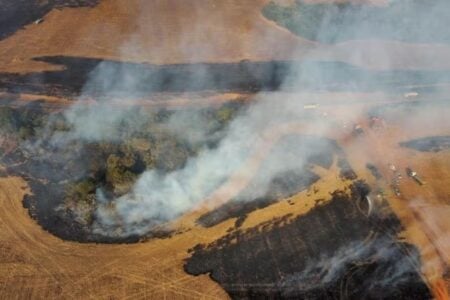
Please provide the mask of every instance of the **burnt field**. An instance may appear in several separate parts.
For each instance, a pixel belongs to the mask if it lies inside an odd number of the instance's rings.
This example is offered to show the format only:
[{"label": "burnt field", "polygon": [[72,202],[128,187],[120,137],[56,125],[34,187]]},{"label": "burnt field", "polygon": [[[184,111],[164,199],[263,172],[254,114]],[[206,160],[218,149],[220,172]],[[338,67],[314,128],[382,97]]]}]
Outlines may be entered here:
[{"label": "burnt field", "polygon": [[424,152],[435,152],[444,151],[450,149],[450,136],[433,136],[431,137],[427,137],[408,141],[399,143],[401,146],[413,149]]},{"label": "burnt field", "polygon": [[98,4],[100,0],[50,0],[46,1],[32,0],[16,0],[12,1],[8,0],[0,0],[0,40],[5,38],[13,34],[18,30],[31,23],[43,17],[53,9],[61,9],[67,7],[92,7]]},{"label": "burnt field", "polygon": [[[150,110],[134,107],[125,115],[134,116],[121,122],[113,133],[117,139],[103,142],[84,140],[74,136],[73,128],[63,112],[56,112],[47,109],[38,101],[16,108],[0,107],[0,118],[3,137],[0,144],[1,163],[6,166],[7,174],[22,176],[30,186],[32,194],[25,197],[23,202],[29,213],[43,228],[62,239],[82,242],[131,243],[146,239],[170,236],[174,232],[163,226],[165,219],[150,219],[146,225],[149,230],[138,235],[121,233],[120,225],[114,229],[115,234],[107,235],[97,232],[102,225],[97,222],[98,192],[108,199],[113,199],[129,193],[141,174],[149,170],[154,170],[163,175],[182,169],[188,160],[204,150],[217,147],[230,121],[247,107],[244,102],[228,103],[215,108],[187,109],[183,113],[185,117],[203,119],[202,135],[206,138],[192,142],[182,135],[174,135],[167,125],[175,112],[168,110]],[[250,212],[273,204],[282,199],[293,195],[309,187],[320,178],[312,169],[315,165],[329,170],[336,156],[342,179],[354,179],[355,175],[347,161],[341,148],[333,140],[313,136],[289,135],[282,138],[264,161],[259,170],[246,189],[228,203],[200,217],[197,222],[208,228],[231,218],[239,218],[241,223]],[[136,124],[134,120],[146,120]]]},{"label": "burnt field", "polygon": [[352,184],[350,192],[336,191],[332,194],[332,198],[324,204],[319,204],[308,213],[294,218],[290,215],[264,223],[254,228],[232,232],[209,245],[198,245],[192,249],[192,256],[186,260],[185,271],[194,275],[207,274],[222,286],[233,299],[263,298],[280,299],[432,299],[431,295],[419,272],[421,264],[418,253],[415,247],[399,240],[397,236],[402,229],[400,223],[385,202],[379,209],[377,214],[367,218],[357,209],[356,202],[370,192],[369,188],[363,181],[357,181]]},{"label": "burnt field", "polygon": [[[116,130],[117,139],[110,141],[91,141],[71,136],[72,127],[63,113],[48,110],[38,101],[17,108],[0,107],[0,125],[2,136],[0,140],[0,163],[6,167],[6,175],[22,176],[30,186],[32,194],[25,197],[23,202],[29,213],[44,229],[63,239],[84,242],[102,242],[106,243],[127,242],[136,242],[143,239],[169,236],[172,231],[156,226],[165,220],[154,220],[155,226],[148,224],[150,231],[140,235],[120,234],[120,228],[116,228],[116,235],[104,235],[94,232],[96,224],[97,193],[101,191],[103,195],[109,199],[117,198],[129,192],[139,176],[146,170],[155,170],[161,174],[167,174],[184,167],[188,158],[196,156],[199,151],[216,147],[229,121],[244,107],[243,103],[237,102],[225,104],[217,108],[211,108],[187,110],[183,114],[204,119],[203,131],[207,138],[190,143],[182,136],[174,135],[166,126],[174,112],[166,110],[147,110],[136,107],[127,112],[132,117],[121,123]],[[138,126],[133,123],[135,119],[146,120]]]},{"label": "burnt field", "polygon": [[[200,92],[205,91],[234,92],[276,91],[282,89],[300,91],[390,91],[394,92],[408,91],[411,85],[429,85],[450,82],[450,71],[371,71],[340,62],[331,62],[309,61],[304,62],[286,61],[271,61],[263,62],[243,61],[236,63],[210,64],[206,63],[167,65],[140,64],[80,57],[37,57],[35,60],[63,67],[61,70],[26,73],[27,74],[0,73],[0,91],[12,93],[28,93],[73,98],[81,95],[87,97],[142,97],[153,93],[170,92]],[[122,80],[127,74],[131,75],[132,80]],[[302,78],[302,81],[290,80],[294,78]]]}]

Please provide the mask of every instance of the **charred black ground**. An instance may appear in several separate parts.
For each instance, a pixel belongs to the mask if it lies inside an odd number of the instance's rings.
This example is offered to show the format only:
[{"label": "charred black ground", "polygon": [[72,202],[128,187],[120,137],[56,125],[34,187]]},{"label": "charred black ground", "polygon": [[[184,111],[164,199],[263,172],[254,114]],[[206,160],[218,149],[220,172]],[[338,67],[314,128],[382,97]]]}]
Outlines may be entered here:
[{"label": "charred black ground", "polygon": [[293,218],[289,215],[260,225],[247,230],[237,230],[209,245],[199,245],[192,249],[192,256],[186,261],[185,271],[193,275],[208,274],[225,289],[233,299],[263,298],[268,299],[422,299],[432,299],[431,294],[419,273],[421,263],[417,249],[413,246],[398,240],[398,235],[402,228],[398,219],[384,202],[383,213],[369,218],[362,215],[356,207],[356,202],[369,192],[368,186],[360,180],[352,184],[350,192],[336,191],[332,194],[332,199],[325,204],[318,205],[305,215]]},{"label": "charred black ground", "polygon": [[[142,97],[153,93],[166,92],[196,92],[207,91],[224,92],[228,91],[241,92],[276,91],[280,89],[282,84],[285,89],[306,91],[311,90],[344,91],[408,91],[411,85],[430,85],[439,83],[450,82],[450,71],[393,71],[385,72],[362,69],[345,63],[312,61],[303,62],[287,61],[272,61],[264,62],[242,61],[238,63],[216,64],[199,63],[195,64],[161,65],[142,64],[78,57],[57,56],[36,58],[36,60],[62,66],[62,70],[37,72],[24,74],[0,73],[0,91],[12,93],[28,93],[66,97],[70,98],[82,95],[89,97]],[[121,77],[115,74],[132,74],[135,80],[124,82]],[[289,78],[302,78],[301,83]],[[106,83],[103,78],[109,79]]]},{"label": "charred black ground", "polygon": [[13,34],[24,26],[36,21],[42,18],[53,9],[60,9],[66,7],[92,7],[98,4],[100,0],[49,0],[45,1],[33,0],[0,0],[0,40],[5,38]]}]

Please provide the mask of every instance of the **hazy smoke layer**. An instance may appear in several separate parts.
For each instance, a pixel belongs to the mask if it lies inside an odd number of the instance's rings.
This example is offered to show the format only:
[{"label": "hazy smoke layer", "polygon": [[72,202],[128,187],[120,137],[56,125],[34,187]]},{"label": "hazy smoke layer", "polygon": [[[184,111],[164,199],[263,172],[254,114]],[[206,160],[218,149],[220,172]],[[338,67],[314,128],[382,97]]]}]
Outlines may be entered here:
[{"label": "hazy smoke layer", "polygon": [[[288,94],[280,92],[260,95],[247,110],[232,121],[218,147],[211,149],[206,148],[195,157],[190,158],[184,168],[164,175],[153,170],[145,171],[137,181],[131,193],[115,199],[108,199],[100,188],[96,193],[99,201],[95,229],[98,234],[123,236],[145,233],[154,226],[173,219],[191,209],[200,203],[215,189],[228,179],[232,173],[238,169],[249,155],[260,149],[254,149],[255,145],[262,144],[264,139],[271,137],[259,136],[270,126],[277,123],[297,120],[304,121],[304,104],[314,102],[314,96],[310,95]],[[144,121],[130,108],[124,106],[119,109],[110,106],[107,100],[100,100],[97,105],[87,106],[76,104],[64,114],[74,129],[70,135],[74,138],[97,141],[114,141],[118,137],[122,121],[132,119],[137,130]],[[151,83],[143,82],[138,71],[131,69],[122,69],[120,65],[112,67],[106,64],[100,64],[92,74],[85,86],[85,95],[102,95],[104,99],[112,98],[132,99],[138,97],[140,87]],[[201,118],[180,113],[175,113],[166,126],[174,133],[190,137],[193,141],[207,137],[198,136],[198,129],[203,126]],[[137,26],[138,30],[122,48],[123,60],[144,50],[140,40],[145,34],[141,26]],[[289,85],[311,81],[311,74],[314,74],[314,81],[321,82],[321,76],[328,76],[327,70],[311,69],[307,73],[293,70],[294,75],[289,78]],[[179,48],[186,50],[185,56],[188,63],[194,57],[198,60],[198,50],[202,53],[220,50],[206,44],[203,49],[191,49],[187,40],[180,40]],[[326,133],[329,127],[329,123],[315,119],[308,121],[308,127],[303,130],[312,134],[322,135]],[[197,84],[201,86],[203,81],[214,80],[205,70],[200,69],[192,73],[188,84]],[[273,167],[263,182],[267,183],[273,177],[291,167],[281,164]],[[202,20],[199,18],[195,32],[184,32],[185,36],[201,35],[203,30]],[[381,51],[375,60],[389,62],[393,59],[387,52]],[[300,157],[295,166],[300,168],[311,153],[306,152],[304,157]],[[137,22],[145,22],[146,6],[142,10],[143,18]],[[193,10],[203,10],[201,6],[194,5]],[[197,132],[196,136],[191,135],[191,130]],[[264,190],[264,184],[256,189]],[[364,26],[366,32],[371,29]],[[422,31],[426,34],[426,25]],[[352,14],[351,9],[345,14]],[[446,5],[446,9],[450,9],[450,5]],[[348,117],[356,119],[356,115]]]},{"label": "hazy smoke layer", "polygon": [[[101,190],[96,191],[99,202],[97,232],[106,235],[118,232],[122,235],[143,234],[153,226],[173,219],[197,205],[231,176],[250,155],[261,151],[254,145],[264,145],[263,140],[271,137],[258,136],[273,124],[289,121],[294,122],[303,112],[304,99],[298,98],[294,99],[285,94],[274,94],[265,97],[260,96],[257,103],[249,107],[245,114],[239,115],[228,126],[225,136],[216,148],[206,148],[196,156],[189,159],[184,168],[163,175],[155,170],[150,170],[141,175],[134,187],[132,192],[117,199],[107,199]],[[74,137],[92,140],[114,140],[118,133],[122,118],[134,118],[127,109],[122,110],[112,109],[105,103],[94,108],[74,107],[67,112],[67,117],[72,124]],[[304,157],[299,157],[296,162],[283,163],[283,153],[276,153],[277,157],[276,163],[272,163],[269,171],[265,170],[265,177],[252,195],[262,195],[271,178],[286,170],[294,168],[301,169],[311,150],[304,145],[298,144],[297,149],[304,149]],[[195,127],[204,126],[194,113],[188,119],[182,111],[174,114],[168,122],[168,128],[174,132],[190,137],[189,129],[197,134],[192,142],[208,137],[198,135],[199,131]],[[311,120],[310,133],[319,134],[326,125]],[[140,122],[138,118],[135,123],[138,129]],[[308,133],[308,127],[303,130]]]}]

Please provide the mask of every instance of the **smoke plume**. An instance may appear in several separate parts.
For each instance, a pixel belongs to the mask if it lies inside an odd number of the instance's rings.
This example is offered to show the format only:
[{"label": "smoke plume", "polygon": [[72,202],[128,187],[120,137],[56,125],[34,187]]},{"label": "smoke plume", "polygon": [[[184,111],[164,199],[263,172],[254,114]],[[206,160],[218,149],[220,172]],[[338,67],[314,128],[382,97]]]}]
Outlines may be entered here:
[{"label": "smoke plume", "polygon": [[[109,198],[100,187],[96,192],[98,203],[95,232],[105,235],[120,235],[143,234],[156,225],[170,221],[196,207],[231,176],[255,150],[254,145],[263,144],[265,130],[280,123],[300,121],[306,124],[302,132],[325,137],[333,127],[332,121],[316,116],[305,122],[304,105],[321,101],[332,101],[332,95],[325,93],[337,88],[329,84],[330,74],[338,81],[347,76],[346,70],[339,63],[326,67],[313,61],[321,58],[338,62],[344,60],[371,67],[375,62],[389,72],[396,59],[406,54],[397,49],[409,49],[413,44],[404,44],[405,48],[392,49],[393,43],[374,42],[377,51],[370,51],[371,58],[361,54],[359,47],[343,55],[342,49],[349,49],[350,42],[323,47],[301,55],[312,62],[309,67],[297,69],[294,64],[279,91],[259,93],[245,110],[234,118],[221,134],[221,140],[215,148],[204,147],[196,156],[190,157],[183,168],[163,174],[155,170],[146,170],[138,179],[130,193],[116,198]],[[125,68],[118,64],[101,63],[91,74],[84,87],[80,102],[92,95],[98,95],[96,104],[87,106],[76,103],[64,113],[72,129],[66,139],[80,139],[90,141],[115,141],[119,138],[124,120],[131,121],[133,130],[138,131],[145,122],[145,114],[141,114],[131,105],[118,108],[111,105],[111,99],[118,99],[132,103],[142,96],[142,87],[150,85],[158,92],[166,82],[156,82],[142,75],[139,68]],[[336,6],[333,11],[343,14],[345,32],[333,32],[331,26],[340,20],[330,20],[330,14],[318,15],[320,25],[316,37],[334,42],[353,38],[360,28],[357,24],[367,9],[352,5],[351,9],[340,11],[340,6]],[[194,112],[179,111],[174,113],[164,125],[173,135],[181,136],[191,144],[209,139],[202,117]],[[200,36],[205,30],[201,17],[205,14],[201,5],[193,5],[194,14],[199,16],[194,31],[186,32],[181,28],[180,38],[176,46],[187,63],[197,61],[202,57],[212,57],[211,53],[220,53],[221,49],[207,43],[200,49],[192,49],[188,36]],[[144,51],[152,51],[141,41],[149,27],[143,26],[148,8],[144,5],[141,16],[137,21],[137,29],[119,50],[124,62]],[[449,5],[441,1],[435,6],[429,5],[429,14],[417,10],[423,6],[413,5],[405,14],[414,19],[420,14],[420,31],[414,41],[427,41],[431,30],[436,29],[433,19],[434,11],[450,11]],[[189,87],[210,86],[209,82],[217,83],[206,68],[199,67],[192,70],[187,81],[176,83]],[[369,76],[361,79],[357,86],[350,82],[346,86],[357,91],[377,84],[377,92],[383,92],[386,87],[395,85],[394,81],[372,82],[379,77]],[[281,163],[272,167],[253,195],[257,195],[267,189],[267,183],[274,177],[292,166]],[[366,36],[379,38],[381,31],[370,22],[363,22],[364,36],[357,36],[359,40]],[[429,60],[433,48],[421,49],[410,66],[420,65]],[[323,92],[316,94],[301,93],[301,88],[292,93],[292,87],[318,88]],[[301,168],[312,154],[306,150],[299,157],[295,167]],[[397,32],[392,33],[394,39],[401,38],[406,29],[400,25]],[[379,18],[389,18],[390,22],[397,22],[396,13]],[[360,117],[356,111],[348,116],[355,120]],[[294,48],[292,58],[300,56]],[[358,101],[357,96],[348,96],[355,99],[348,99]],[[396,5],[396,0],[388,5]],[[218,28],[222,24],[218,18]],[[267,40],[277,38],[267,36]],[[404,0],[401,5],[407,5]]]}]

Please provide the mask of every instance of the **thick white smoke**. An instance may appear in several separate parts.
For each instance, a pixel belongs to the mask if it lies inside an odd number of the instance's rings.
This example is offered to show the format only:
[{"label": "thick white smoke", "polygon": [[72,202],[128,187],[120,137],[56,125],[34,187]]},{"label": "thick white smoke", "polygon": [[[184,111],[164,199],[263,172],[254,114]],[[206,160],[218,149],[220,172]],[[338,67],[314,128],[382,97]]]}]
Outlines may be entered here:
[{"label": "thick white smoke", "polygon": [[[305,98],[298,96],[294,99],[285,94],[281,93],[264,96],[260,96],[256,103],[249,108],[245,114],[238,115],[229,125],[225,135],[217,147],[212,149],[206,148],[196,156],[189,159],[183,168],[166,174],[162,174],[155,170],[150,170],[143,173],[137,181],[131,193],[125,195],[112,201],[113,209],[110,200],[104,197],[102,191],[98,189],[97,196],[99,200],[97,233],[109,235],[112,228],[120,227],[123,235],[138,234],[144,234],[153,226],[173,219],[197,206],[234,173],[250,155],[253,155],[259,151],[255,145],[264,145],[263,138],[259,135],[264,133],[264,129],[283,120],[294,120],[299,117],[304,110],[303,103],[311,98]],[[69,111],[67,115],[73,126],[76,137],[103,141],[108,140],[114,140],[114,130],[121,130],[117,127],[122,117],[130,117],[126,111],[117,111],[110,113],[107,105],[102,105],[95,108],[89,108],[87,113],[78,118],[73,118],[75,112]],[[304,156],[299,156],[297,161],[283,163],[282,158],[271,164],[271,169],[265,172],[266,176],[255,190],[253,195],[263,194],[271,178],[286,170],[294,168],[301,169],[311,151],[308,147],[304,147]],[[304,132],[319,135],[325,126],[318,123],[313,123],[304,128]],[[186,120],[184,135],[189,136],[189,129],[198,125],[195,118]],[[177,132],[181,124],[173,125],[173,121],[169,121],[169,128]],[[100,128],[93,134],[91,128]],[[172,118],[177,118],[177,112]],[[94,118],[103,115],[107,117]]]}]

